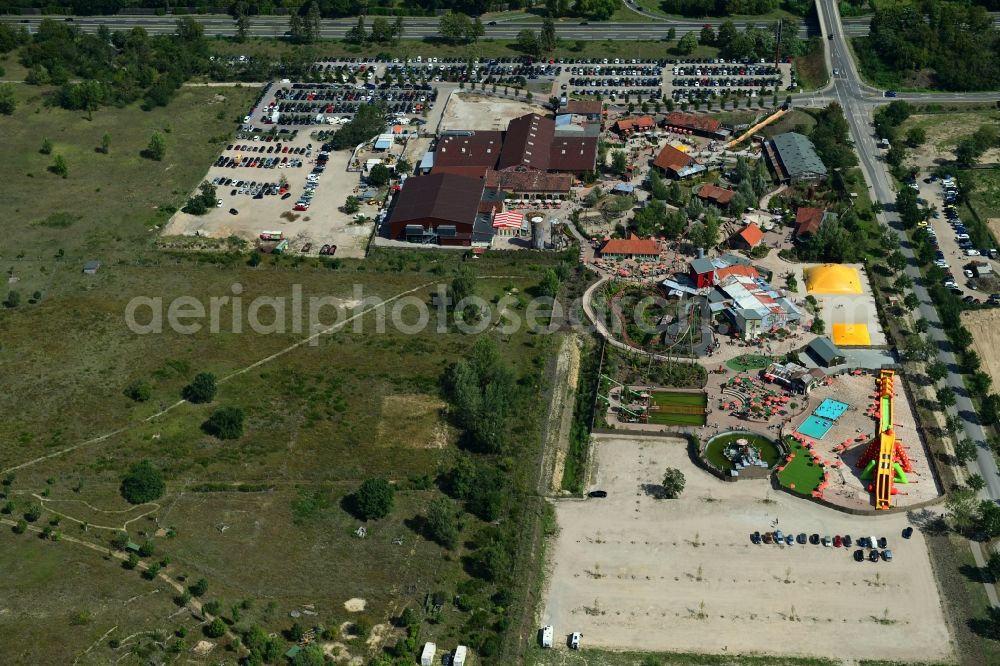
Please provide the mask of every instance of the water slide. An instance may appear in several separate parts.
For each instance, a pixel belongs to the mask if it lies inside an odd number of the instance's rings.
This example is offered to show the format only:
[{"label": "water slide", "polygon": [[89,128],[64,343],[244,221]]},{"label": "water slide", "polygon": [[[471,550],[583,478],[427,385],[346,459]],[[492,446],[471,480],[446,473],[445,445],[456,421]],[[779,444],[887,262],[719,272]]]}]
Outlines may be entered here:
[{"label": "water slide", "polygon": [[728,149],[739,144],[767,125],[777,120],[789,111],[783,106],[774,113],[758,123],[754,125],[741,135],[735,139],[727,143],[725,147]]},{"label": "water slide", "polygon": [[875,477],[874,488],[876,509],[890,509],[895,473],[893,456],[896,446],[896,440],[892,425],[894,372],[890,370],[881,370],[878,381],[880,406],[879,449]]}]

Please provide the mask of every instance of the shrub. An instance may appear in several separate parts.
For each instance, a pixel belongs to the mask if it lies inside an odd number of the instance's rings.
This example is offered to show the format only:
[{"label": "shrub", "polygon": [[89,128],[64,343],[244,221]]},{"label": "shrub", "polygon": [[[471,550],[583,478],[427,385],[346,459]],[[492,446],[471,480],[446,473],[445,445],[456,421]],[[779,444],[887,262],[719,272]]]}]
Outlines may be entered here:
[{"label": "shrub", "polygon": [[151,398],[152,390],[148,382],[141,380],[135,380],[125,387],[123,392],[125,396],[136,402],[146,402]]},{"label": "shrub", "polygon": [[216,379],[214,374],[206,372],[202,372],[195,376],[192,382],[182,389],[182,397],[189,402],[198,404],[211,402],[214,398],[217,390]]},{"label": "shrub", "polygon": [[121,485],[121,494],[129,502],[133,504],[140,504],[153,501],[162,496],[165,490],[165,483],[160,471],[147,461],[143,461],[134,465],[123,479]]},{"label": "shrub", "polygon": [[359,517],[365,520],[379,519],[388,515],[392,509],[394,501],[394,489],[389,482],[381,478],[372,478],[364,481],[354,496],[354,503],[356,511]]},{"label": "shrub", "polygon": [[237,439],[243,435],[244,419],[243,410],[237,407],[223,407],[213,412],[202,427],[205,432],[221,440]]}]

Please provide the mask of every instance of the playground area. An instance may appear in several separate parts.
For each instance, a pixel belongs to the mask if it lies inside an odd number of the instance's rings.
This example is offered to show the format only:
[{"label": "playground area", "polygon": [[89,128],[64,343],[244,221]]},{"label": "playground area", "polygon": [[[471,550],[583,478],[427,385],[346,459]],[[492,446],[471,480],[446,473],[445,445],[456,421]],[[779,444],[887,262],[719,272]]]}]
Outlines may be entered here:
[{"label": "playground area", "polygon": [[708,399],[704,391],[665,390],[647,386],[628,386],[606,375],[601,375],[598,394],[598,402],[606,405],[606,420],[610,425],[635,430],[662,430],[658,426],[681,426],[700,427],[705,425]]},{"label": "playground area", "polygon": [[794,411],[803,398],[798,398],[772,384],[767,384],[756,376],[741,373],[731,377],[722,384],[717,406],[720,412],[729,414],[740,420],[764,423],[786,417]]},{"label": "playground area", "polygon": [[[581,631],[589,648],[716,653],[720,664],[734,654],[831,657],[853,663],[863,660],[886,660],[894,663],[953,662],[951,640],[922,533],[918,529],[908,541],[898,536],[909,523],[906,513],[851,516],[773,490],[765,478],[726,483],[700,470],[691,462],[684,440],[630,435],[594,435],[595,476],[590,487],[607,491],[605,499],[554,501],[559,529],[549,549],[542,625],[553,625],[558,633]],[[773,530],[776,526],[786,532],[888,536],[895,561],[877,564],[854,562],[850,549],[805,545],[783,546],[753,545],[748,537],[755,531]],[[679,468],[686,477],[686,488],[678,500],[660,500],[644,489],[659,484],[667,467]],[[875,636],[875,640],[852,640],[860,636]]]},{"label": "playground area", "polygon": [[778,470],[778,480],[782,485],[800,495],[816,497],[846,507],[866,509],[910,506],[936,498],[941,494],[930,470],[927,453],[917,435],[914,418],[898,377],[889,371],[883,371],[878,379],[869,374],[843,374],[815,389],[810,396],[805,417],[796,425],[789,424],[784,430],[790,452]]},{"label": "playground area", "polygon": [[888,343],[880,325],[871,285],[862,265],[858,264],[800,264],[793,268],[799,284],[805,285],[807,295],[816,299],[818,307],[818,316],[825,322],[832,341],[839,347],[884,347]]}]

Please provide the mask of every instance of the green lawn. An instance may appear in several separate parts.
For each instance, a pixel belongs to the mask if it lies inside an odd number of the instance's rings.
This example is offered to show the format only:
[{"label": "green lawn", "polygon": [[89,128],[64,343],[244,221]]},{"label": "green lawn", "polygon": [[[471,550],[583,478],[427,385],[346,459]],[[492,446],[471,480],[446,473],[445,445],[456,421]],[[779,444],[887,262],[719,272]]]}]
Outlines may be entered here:
[{"label": "green lawn", "polygon": [[723,452],[726,446],[739,439],[744,438],[759,449],[761,459],[768,463],[771,470],[778,464],[780,453],[775,444],[766,437],[748,432],[737,432],[737,433],[722,435],[714,438],[706,445],[704,455],[709,462],[723,471],[727,471],[733,468],[732,463],[724,456]]},{"label": "green lawn", "polygon": [[[707,398],[704,393],[689,393],[651,392],[651,402],[660,408],[649,413],[649,423],[665,425],[692,425],[697,426],[704,425],[707,419],[704,410],[707,403]],[[677,408],[702,407],[698,413],[686,413]]]},{"label": "green lawn", "polygon": [[774,359],[766,355],[754,354],[745,354],[729,360],[725,363],[730,369],[741,372],[746,372],[750,370],[766,368]]},{"label": "green lawn", "polygon": [[797,73],[798,82],[803,91],[810,91],[818,89],[827,83],[829,75],[826,68],[824,46],[821,39],[817,37],[810,40],[808,44],[809,50],[805,55],[794,58],[794,66]]},{"label": "green lawn", "polygon": [[[811,452],[795,439],[786,438],[786,443],[794,457],[791,462],[786,462],[783,470],[779,472],[777,477],[780,483],[785,487],[800,495],[809,496],[822,480],[823,468],[812,460]],[[792,483],[795,487],[791,488]]]}]

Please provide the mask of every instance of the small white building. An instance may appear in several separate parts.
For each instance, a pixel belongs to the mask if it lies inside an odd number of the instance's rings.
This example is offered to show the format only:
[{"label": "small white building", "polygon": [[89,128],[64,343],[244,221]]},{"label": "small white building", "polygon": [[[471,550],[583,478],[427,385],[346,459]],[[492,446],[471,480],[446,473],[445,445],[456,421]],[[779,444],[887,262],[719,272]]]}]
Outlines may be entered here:
[{"label": "small white building", "polygon": [[421,666],[434,666],[434,660],[436,652],[436,644],[428,641],[424,646],[421,655],[421,660],[420,662]]}]

